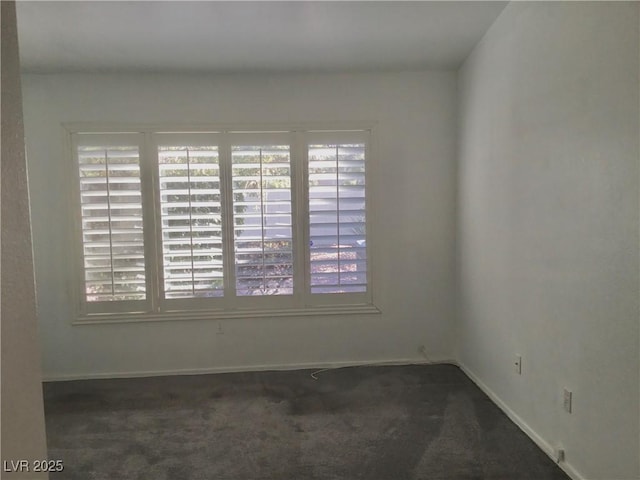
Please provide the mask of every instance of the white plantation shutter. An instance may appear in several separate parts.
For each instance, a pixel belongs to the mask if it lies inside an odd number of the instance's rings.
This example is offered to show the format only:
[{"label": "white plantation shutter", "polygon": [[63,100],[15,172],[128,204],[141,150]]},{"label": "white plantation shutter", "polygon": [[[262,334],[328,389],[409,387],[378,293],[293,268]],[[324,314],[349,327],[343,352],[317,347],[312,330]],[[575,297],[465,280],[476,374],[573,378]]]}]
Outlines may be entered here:
[{"label": "white plantation shutter", "polygon": [[76,151],[79,176],[85,302],[89,303],[145,300],[147,296],[140,166],[140,153],[138,144],[101,144],[99,138],[83,138],[82,144],[76,144]]},{"label": "white plantation shutter", "polygon": [[272,315],[276,312],[306,313],[307,308],[315,314],[375,311],[372,300],[368,205],[367,176],[370,172],[370,130],[189,130],[173,129],[160,132],[143,127],[137,132],[70,132],[77,177],[76,244],[80,321],[121,321],[120,317],[156,319],[240,316],[245,314]]},{"label": "white plantation shutter", "polygon": [[158,176],[159,180],[163,285],[164,299],[215,297],[220,297],[224,295],[223,250],[220,169],[218,147],[214,145],[160,145],[158,149]]},{"label": "white plantation shutter", "polygon": [[291,207],[291,178],[290,149],[289,145],[267,145],[235,145],[231,147],[235,264],[236,295],[241,296],[264,295],[293,295],[293,245]]},{"label": "white plantation shutter", "polygon": [[366,199],[365,194],[365,159],[366,145],[362,143],[323,143],[308,144],[308,188],[310,289],[312,294],[361,293],[367,291]]}]

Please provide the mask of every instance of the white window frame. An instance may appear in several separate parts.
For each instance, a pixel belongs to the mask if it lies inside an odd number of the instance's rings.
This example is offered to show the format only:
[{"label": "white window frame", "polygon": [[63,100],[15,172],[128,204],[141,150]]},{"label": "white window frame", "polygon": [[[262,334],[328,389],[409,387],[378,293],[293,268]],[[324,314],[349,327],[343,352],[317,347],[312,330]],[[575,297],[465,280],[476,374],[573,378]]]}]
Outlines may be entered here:
[{"label": "white window frame", "polygon": [[[73,172],[69,200],[69,211],[73,213],[70,243],[75,252],[73,270],[70,274],[70,285],[77,307],[73,324],[83,324],[210,319],[274,317],[346,314],[370,314],[381,313],[374,303],[374,267],[372,259],[375,246],[373,209],[375,162],[375,124],[362,122],[357,124],[241,125],[186,125],[63,124],[63,130],[68,158],[72,159]],[[118,140],[125,135],[136,139],[140,154],[144,233],[147,299],[133,308],[124,301],[100,302],[87,302],[84,283],[84,269],[77,146],[92,145],[91,140],[98,139],[119,145]],[[194,145],[218,145],[222,199],[225,296],[213,298],[163,299],[162,243],[158,156],[158,145],[182,144],[186,141]],[[231,186],[231,145],[236,144],[276,144],[284,139],[290,144],[292,221],[294,272],[294,295],[252,296],[235,296],[235,261],[233,249],[233,210]],[[367,292],[362,293],[342,293],[312,294],[310,287],[309,219],[308,198],[308,144],[321,143],[364,143],[366,163],[365,175]]]},{"label": "white window frame", "polygon": [[[75,242],[71,244],[76,246],[75,278],[77,278],[80,289],[77,294],[79,302],[78,308],[80,316],[89,316],[93,314],[100,314],[107,310],[116,314],[124,314],[144,312],[152,309],[151,297],[152,277],[150,270],[150,262],[147,261],[149,249],[148,240],[148,227],[146,223],[146,209],[150,192],[148,187],[150,178],[146,178],[142,159],[145,153],[144,136],[136,132],[122,134],[102,133],[83,133],[70,136],[74,168],[73,185],[71,189],[75,197],[74,220]],[[97,144],[107,147],[129,145],[138,147],[141,182],[141,199],[143,215],[143,234],[145,250],[145,280],[146,300],[139,300],[91,302],[86,301],[85,286],[84,250],[81,207],[80,209],[80,178],[78,152],[78,147],[85,146],[93,146]]]},{"label": "white window frame", "polygon": [[[370,239],[372,238],[371,221],[372,216],[370,183],[371,179],[369,159],[371,158],[371,132],[366,130],[360,131],[328,131],[309,131],[304,134],[304,152],[303,156],[304,174],[304,180],[303,201],[305,209],[302,216],[305,236],[303,237],[305,274],[305,305],[316,306],[361,304],[369,302],[371,298],[371,286],[372,282],[371,267],[371,246]],[[309,221],[310,217],[308,207],[308,149],[309,145],[319,143],[339,143],[348,144],[365,143],[365,161],[367,166],[365,170],[365,203],[366,225],[367,253],[366,259],[367,269],[367,293],[339,293],[315,294],[310,291],[311,274],[310,269],[310,256]]]},{"label": "white window frame", "polygon": [[[228,307],[227,297],[216,297],[208,299],[199,298],[167,299],[164,295],[164,277],[163,268],[162,228],[160,198],[161,194],[159,186],[159,164],[158,147],[163,146],[168,146],[188,144],[194,146],[218,146],[221,193],[221,197],[225,196],[225,187],[221,144],[222,140],[220,133],[214,132],[188,133],[153,133],[148,135],[150,146],[149,151],[150,163],[148,167],[153,173],[153,202],[152,213],[154,220],[154,229],[155,233],[153,240],[155,247],[152,252],[153,263],[157,270],[155,290],[156,294],[154,295],[157,305],[153,312],[177,312],[195,310],[223,310]],[[225,272],[227,269],[227,252],[223,252],[223,261]],[[223,222],[225,221],[224,200],[222,200],[222,212]],[[227,277],[224,277],[225,290],[227,287]],[[223,237],[223,251],[225,241]]]},{"label": "white window frame", "polygon": [[[296,183],[294,152],[295,145],[293,132],[230,132],[227,138],[228,142],[227,148],[229,175],[231,175],[231,150],[233,146],[250,145],[289,145],[291,175],[292,229],[295,230],[295,218],[294,206],[296,202]],[[300,286],[294,279],[294,295],[234,296],[235,308],[276,308],[285,309],[290,307],[295,308],[303,307],[300,301]],[[228,229],[230,233],[229,244],[235,246],[233,231],[234,211],[231,199],[227,202],[226,217],[231,224]],[[230,280],[233,284],[230,288],[231,292],[235,293],[235,259],[232,251],[230,253],[231,267],[230,271]],[[293,241],[293,251],[294,269],[297,262],[296,253],[297,253],[296,242]],[[292,235],[295,240],[296,234],[293,230]]]}]

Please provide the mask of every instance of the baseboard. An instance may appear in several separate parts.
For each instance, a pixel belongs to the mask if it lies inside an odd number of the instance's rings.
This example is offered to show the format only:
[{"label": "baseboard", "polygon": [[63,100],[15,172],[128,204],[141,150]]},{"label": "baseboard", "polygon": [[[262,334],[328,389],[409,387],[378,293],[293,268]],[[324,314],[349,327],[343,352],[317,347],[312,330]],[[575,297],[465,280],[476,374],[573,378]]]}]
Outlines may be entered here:
[{"label": "baseboard", "polygon": [[138,378],[162,376],[210,374],[221,373],[232,373],[262,371],[319,370],[364,366],[424,365],[435,364],[450,364],[457,365],[456,360],[448,358],[430,359],[421,358],[406,358],[386,360],[351,361],[329,362],[316,362],[302,363],[246,365],[196,368],[192,369],[176,369],[145,371],[111,372],[68,374],[46,374],[42,377],[44,382],[123,378]]},{"label": "baseboard", "polygon": [[[456,362],[460,369],[489,397],[532,441],[546,454],[555,462],[554,451],[553,447],[532,428],[519,416],[492,390],[474,373],[466,366],[460,362]],[[569,462],[561,462],[557,465],[574,480],[586,480],[586,477],[579,473]]]}]

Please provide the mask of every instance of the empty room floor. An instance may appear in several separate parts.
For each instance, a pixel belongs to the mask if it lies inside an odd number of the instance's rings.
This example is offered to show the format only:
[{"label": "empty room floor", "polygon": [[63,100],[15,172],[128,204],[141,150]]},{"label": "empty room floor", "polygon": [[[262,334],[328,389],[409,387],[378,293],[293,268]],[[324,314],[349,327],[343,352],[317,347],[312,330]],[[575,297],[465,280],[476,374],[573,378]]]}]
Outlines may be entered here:
[{"label": "empty room floor", "polygon": [[142,479],[169,480],[334,479],[398,480],[408,479],[451,480],[510,479],[552,480],[569,478],[454,365],[411,366],[353,367],[322,371],[304,370],[61,382],[45,384],[45,407],[49,458],[64,460],[64,472],[51,474],[50,479],[115,480]]}]

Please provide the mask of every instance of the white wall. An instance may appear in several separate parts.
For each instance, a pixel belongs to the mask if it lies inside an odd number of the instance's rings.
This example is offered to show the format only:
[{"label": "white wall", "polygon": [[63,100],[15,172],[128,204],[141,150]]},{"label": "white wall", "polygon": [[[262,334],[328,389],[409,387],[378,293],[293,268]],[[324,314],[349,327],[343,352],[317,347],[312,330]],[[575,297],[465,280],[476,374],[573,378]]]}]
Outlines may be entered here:
[{"label": "white wall", "polygon": [[48,473],[22,472],[13,468],[12,463],[27,459],[33,467],[33,461],[47,458],[39,346],[37,328],[32,249],[29,216],[29,198],[25,155],[20,72],[14,2],[2,1],[0,5],[1,27],[1,75],[2,91],[1,108],[2,112],[1,131],[1,244],[2,282],[1,303],[2,318],[0,335],[1,339],[1,460],[7,463],[7,468],[3,467],[2,479],[47,479]]},{"label": "white wall", "polygon": [[[62,378],[204,369],[243,369],[274,365],[292,366],[310,364],[426,360],[417,350],[424,344],[430,360],[453,359],[453,255],[455,187],[455,111],[456,77],[454,72],[421,72],[417,73],[242,76],[112,75],[25,75],[24,80],[25,123],[32,198],[35,258],[45,378]],[[69,261],[66,196],[72,167],[68,159],[63,157],[61,123],[82,121],[145,122],[236,122],[240,123],[352,121],[378,121],[379,153],[374,217],[379,255],[374,259],[376,304],[384,313],[376,315],[246,319],[220,321],[224,335],[217,334],[218,322],[201,321],[72,326],[73,315],[69,300]]]},{"label": "white wall", "polygon": [[[510,3],[466,62],[460,72],[459,213],[459,357],[462,364],[546,448],[562,445],[566,451],[566,466],[575,478],[626,479],[639,477],[639,281],[638,277],[639,41],[638,3]],[[562,387],[574,391],[573,414],[563,413]],[[514,354],[523,355],[523,375],[514,374]]]}]

